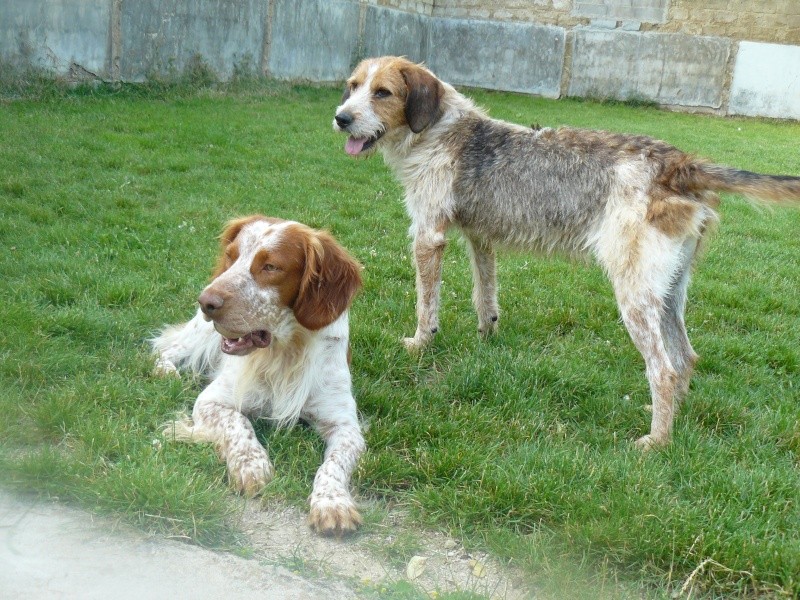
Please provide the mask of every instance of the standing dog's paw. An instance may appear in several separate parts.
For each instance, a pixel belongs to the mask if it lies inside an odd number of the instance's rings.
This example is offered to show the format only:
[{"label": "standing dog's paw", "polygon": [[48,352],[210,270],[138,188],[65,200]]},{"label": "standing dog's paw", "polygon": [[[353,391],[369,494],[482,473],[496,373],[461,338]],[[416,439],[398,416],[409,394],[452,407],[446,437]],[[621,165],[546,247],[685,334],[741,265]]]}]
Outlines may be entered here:
[{"label": "standing dog's paw", "polygon": [[648,434],[641,437],[634,442],[636,448],[644,452],[666,446],[670,443],[668,438],[658,438]]},{"label": "standing dog's paw", "polygon": [[479,322],[478,331],[480,336],[484,337],[488,337],[493,334],[497,332],[499,324],[497,316],[493,316],[488,320]]},{"label": "standing dog's paw", "polygon": [[427,346],[431,339],[432,335],[426,336],[422,336],[418,333],[413,337],[407,337],[403,339],[403,343],[407,351],[412,354],[418,354]]},{"label": "standing dog's paw", "polygon": [[362,523],[362,519],[352,499],[348,497],[333,498],[327,497],[316,497],[312,496],[310,503],[311,507],[308,522],[313,531],[322,535],[340,537],[344,535],[354,533]]},{"label": "standing dog's paw", "polygon": [[403,338],[403,343],[406,349],[410,353],[417,353],[421,350],[424,345],[419,343],[415,338],[409,337],[405,337],[407,338]]},{"label": "standing dog's paw", "polygon": [[229,484],[237,491],[247,497],[256,496],[274,476],[274,469],[265,452],[262,456],[238,457],[228,461]]}]

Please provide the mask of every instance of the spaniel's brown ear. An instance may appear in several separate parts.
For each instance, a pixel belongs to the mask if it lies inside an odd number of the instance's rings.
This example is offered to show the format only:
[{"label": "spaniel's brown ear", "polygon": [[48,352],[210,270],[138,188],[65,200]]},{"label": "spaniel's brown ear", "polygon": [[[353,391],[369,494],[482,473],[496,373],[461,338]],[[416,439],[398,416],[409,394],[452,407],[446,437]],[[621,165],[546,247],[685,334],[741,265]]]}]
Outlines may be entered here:
[{"label": "spaniel's brown ear", "polygon": [[326,232],[310,231],[306,251],[306,263],[297,298],[293,306],[295,317],[302,326],[311,330],[318,330],[332,323],[348,309],[354,296],[361,286],[361,265],[353,258]]},{"label": "spaniel's brown ear", "polygon": [[412,65],[401,69],[401,73],[407,86],[407,94],[405,108],[405,116],[410,129],[415,133],[419,133],[424,129],[437,121],[441,115],[440,105],[444,90],[440,81],[428,71],[417,65]]},{"label": "spaniel's brown ear", "polygon": [[244,227],[250,223],[260,220],[268,220],[263,215],[251,215],[232,220],[227,223],[220,237],[220,243],[221,249],[216,266],[212,273],[212,279],[215,279],[230,267],[230,260],[226,253],[228,248],[234,241]]}]

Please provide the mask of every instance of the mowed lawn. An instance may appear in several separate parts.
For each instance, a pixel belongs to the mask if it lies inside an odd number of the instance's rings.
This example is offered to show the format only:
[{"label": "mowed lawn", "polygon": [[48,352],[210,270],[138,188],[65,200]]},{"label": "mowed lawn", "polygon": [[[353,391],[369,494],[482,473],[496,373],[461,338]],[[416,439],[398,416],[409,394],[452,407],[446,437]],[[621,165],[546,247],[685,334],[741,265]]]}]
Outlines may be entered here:
[{"label": "mowed lawn", "polygon": [[[644,596],[800,595],[800,209],[758,209],[740,198],[726,196],[721,207],[721,224],[695,271],[689,295],[687,323],[700,363],[668,449],[641,455],[631,443],[649,428],[649,393],[642,360],[620,323],[609,284],[595,265],[520,254],[502,254],[499,263],[501,323],[497,337],[480,341],[472,305],[470,271],[463,245],[454,233],[445,254],[441,330],[431,348],[419,357],[408,356],[399,340],[414,331],[414,275],[401,190],[379,157],[354,161],[343,152],[344,139],[330,128],[340,90],[269,84],[244,90],[78,92],[0,103],[0,387],[0,484],[51,496],[211,546],[235,547],[239,539],[229,523],[237,505],[211,447],[168,444],[160,437],[161,424],[191,406],[201,382],[154,378],[147,340],[163,324],[189,319],[214,262],[220,229],[232,217],[258,212],[327,228],[364,264],[364,286],[351,311],[352,372],[369,448],[354,477],[355,492],[377,510],[370,522],[381,521],[380,507],[401,506],[420,526],[447,531],[520,567],[536,585],[561,576],[562,565],[580,565],[580,576],[599,589],[613,582]],[[525,124],[570,125],[652,135],[723,164],[764,172],[800,175],[800,124],[680,114],[644,108],[470,91],[493,116]],[[278,471],[265,500],[304,504],[323,445],[307,427],[275,432],[268,423],[258,426]]]}]

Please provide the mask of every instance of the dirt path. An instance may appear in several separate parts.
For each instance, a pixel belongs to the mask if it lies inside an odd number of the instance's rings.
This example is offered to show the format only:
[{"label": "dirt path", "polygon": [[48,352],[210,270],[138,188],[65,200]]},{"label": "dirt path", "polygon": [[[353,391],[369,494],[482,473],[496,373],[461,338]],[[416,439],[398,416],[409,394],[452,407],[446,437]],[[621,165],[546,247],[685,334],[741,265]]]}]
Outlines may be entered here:
[{"label": "dirt path", "polygon": [[522,586],[522,577],[511,569],[504,568],[485,553],[467,551],[455,540],[446,536],[414,529],[399,513],[391,513],[378,523],[367,527],[352,538],[341,540],[322,538],[312,533],[306,525],[306,513],[295,508],[271,508],[255,502],[248,503],[242,516],[242,528],[248,535],[255,553],[270,562],[285,562],[287,556],[301,572],[313,575],[344,578],[376,591],[399,582],[408,582],[433,599],[445,592],[468,591],[476,595],[494,600],[520,600],[534,598],[533,591]]},{"label": "dirt path", "polygon": [[293,573],[285,567],[267,564],[164,539],[146,536],[130,528],[116,525],[106,520],[94,518],[87,513],[54,504],[27,504],[0,492],[0,597],[10,600],[68,599],[173,600],[184,598],[208,600],[264,597],[268,590],[270,599],[318,600],[322,598],[358,598],[353,589],[342,581],[312,580]]},{"label": "dirt path", "polygon": [[140,533],[135,530],[61,505],[42,503],[30,504],[0,491],[0,597],[26,600],[68,598],[169,599],[184,598],[203,599],[263,597],[268,590],[270,599],[316,600],[322,598],[348,599],[379,596],[383,591],[403,581],[433,598],[446,591],[467,590],[487,598],[515,600],[534,597],[531,591],[515,586],[513,574],[499,566],[486,555],[468,553],[453,539],[405,529],[397,516],[389,516],[386,523],[370,527],[366,532],[344,541],[324,539],[309,533],[302,510],[283,507],[275,510],[252,501],[245,506],[240,525],[249,538],[253,559],[246,559]]}]

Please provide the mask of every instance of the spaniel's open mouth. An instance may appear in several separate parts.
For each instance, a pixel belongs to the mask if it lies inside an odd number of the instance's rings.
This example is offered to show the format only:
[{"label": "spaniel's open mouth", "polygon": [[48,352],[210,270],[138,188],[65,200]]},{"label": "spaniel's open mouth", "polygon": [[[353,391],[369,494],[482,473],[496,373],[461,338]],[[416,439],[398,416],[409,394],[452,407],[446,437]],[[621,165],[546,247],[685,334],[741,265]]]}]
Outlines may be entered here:
[{"label": "spaniel's open mouth", "polygon": [[381,132],[370,137],[358,138],[352,136],[348,138],[345,146],[345,150],[350,156],[355,156],[365,152],[373,146],[380,138],[384,134]]},{"label": "spaniel's open mouth", "polygon": [[221,349],[224,353],[239,356],[245,355],[258,348],[265,348],[269,346],[271,342],[271,335],[268,331],[262,330],[258,330],[237,338],[230,338],[223,336],[221,344]]}]

